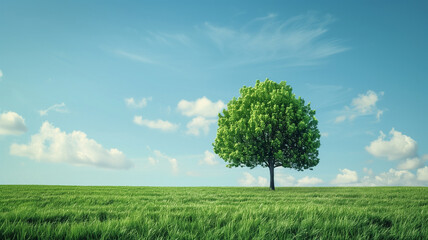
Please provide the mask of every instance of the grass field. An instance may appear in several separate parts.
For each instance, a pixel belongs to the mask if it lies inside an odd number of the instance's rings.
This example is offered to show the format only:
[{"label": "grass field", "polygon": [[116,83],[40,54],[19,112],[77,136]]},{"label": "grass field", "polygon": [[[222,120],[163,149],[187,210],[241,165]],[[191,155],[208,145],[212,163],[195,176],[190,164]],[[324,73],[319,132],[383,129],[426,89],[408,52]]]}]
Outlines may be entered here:
[{"label": "grass field", "polygon": [[191,239],[305,239],[309,238],[326,239],[428,239],[428,188],[421,187],[349,188],[279,188],[275,191],[270,191],[266,188],[176,187],[85,187],[63,186],[0,186],[0,239]]}]

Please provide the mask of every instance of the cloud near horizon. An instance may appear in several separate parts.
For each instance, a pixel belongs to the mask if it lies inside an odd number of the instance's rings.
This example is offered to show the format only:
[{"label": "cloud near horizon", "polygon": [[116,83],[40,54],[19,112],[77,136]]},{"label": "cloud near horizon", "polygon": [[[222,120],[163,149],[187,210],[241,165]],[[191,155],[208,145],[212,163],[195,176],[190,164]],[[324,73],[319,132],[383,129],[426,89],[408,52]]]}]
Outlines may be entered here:
[{"label": "cloud near horizon", "polygon": [[306,176],[298,180],[296,186],[311,186],[318,185],[324,182],[322,179],[314,177],[313,177]]},{"label": "cloud near horizon", "polygon": [[338,174],[335,179],[334,179],[330,182],[335,185],[345,185],[354,183],[358,182],[358,176],[356,171],[354,171],[344,168],[346,169],[339,169],[339,171],[343,174]]},{"label": "cloud near horizon", "polygon": [[428,166],[423,167],[425,168],[421,168],[417,170],[417,180],[428,183]]},{"label": "cloud near horizon", "polygon": [[[279,171],[275,174],[275,185],[280,187],[283,186],[311,186],[318,185],[324,182],[323,180],[315,177],[310,177],[306,176],[300,179],[295,184],[295,179],[293,176],[285,174]],[[260,176],[256,177],[255,177],[251,174],[247,172],[244,172],[242,178],[238,179],[238,183],[242,186],[258,186],[262,187],[269,186],[269,179]]]},{"label": "cloud near horizon", "polygon": [[416,175],[408,170],[403,170],[391,168],[385,172],[381,172],[380,174],[374,175],[372,169],[364,168],[364,172],[368,175],[366,175],[360,179],[355,171],[347,169],[340,170],[343,174],[338,174],[336,178],[330,182],[335,186],[426,186],[428,183],[428,167],[426,166],[418,169],[417,168]]},{"label": "cloud near horizon", "polygon": [[251,186],[261,186],[259,187],[269,186],[269,183],[267,179],[263,177],[259,176],[256,179],[254,176],[247,172],[245,172],[243,173],[244,177],[238,180],[239,184],[242,186],[250,187]]},{"label": "cloud near horizon", "polygon": [[103,148],[101,144],[92,139],[89,139],[85,133],[80,131],[74,131],[67,134],[46,121],[42,125],[39,132],[31,137],[31,141],[27,144],[12,144],[10,147],[10,154],[15,156],[26,157],[36,161],[58,163],[67,163],[76,166],[89,166],[112,169],[128,169],[133,167],[133,163],[125,157],[125,156],[122,152],[115,148],[107,149]]}]

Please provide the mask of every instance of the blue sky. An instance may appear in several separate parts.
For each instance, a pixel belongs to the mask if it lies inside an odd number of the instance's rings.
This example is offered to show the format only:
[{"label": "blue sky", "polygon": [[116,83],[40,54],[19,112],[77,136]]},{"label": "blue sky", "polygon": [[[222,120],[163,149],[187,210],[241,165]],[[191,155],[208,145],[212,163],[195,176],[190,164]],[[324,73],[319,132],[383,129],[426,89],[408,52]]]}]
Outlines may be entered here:
[{"label": "blue sky", "polygon": [[225,168],[226,163],[213,153],[212,144],[216,136],[217,114],[232,97],[237,97],[242,86],[254,86],[256,80],[287,81],[293,88],[295,94],[304,98],[317,112],[321,132],[320,163],[311,171],[298,172],[291,169],[276,169],[276,186],[327,186],[428,185],[428,112],[428,102],[425,98],[428,72],[428,30],[428,4],[423,1],[356,2],[328,1],[266,1],[262,3],[243,1],[220,1],[205,3],[198,1],[116,1],[74,1],[65,3],[56,1],[1,1],[0,11],[0,184],[132,185],[143,186],[268,186],[268,168]]}]

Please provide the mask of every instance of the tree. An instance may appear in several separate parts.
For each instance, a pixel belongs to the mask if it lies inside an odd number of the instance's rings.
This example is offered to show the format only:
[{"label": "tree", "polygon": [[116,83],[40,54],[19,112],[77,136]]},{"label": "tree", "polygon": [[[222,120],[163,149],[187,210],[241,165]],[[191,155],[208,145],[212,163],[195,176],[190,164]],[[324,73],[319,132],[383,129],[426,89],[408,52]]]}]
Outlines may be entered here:
[{"label": "tree", "polygon": [[292,92],[292,88],[284,81],[279,84],[267,79],[263,82],[257,81],[255,87],[242,87],[238,98],[233,98],[219,115],[217,135],[213,145],[215,153],[228,163],[227,167],[248,167],[253,168],[257,166],[268,167],[270,172],[270,189],[275,191],[274,178],[274,169],[278,167],[291,168],[300,171],[314,167],[319,163],[318,152],[320,145],[320,134],[317,126],[318,122],[315,116],[315,110],[311,110],[310,104],[305,105],[305,101],[301,98],[296,98]]}]

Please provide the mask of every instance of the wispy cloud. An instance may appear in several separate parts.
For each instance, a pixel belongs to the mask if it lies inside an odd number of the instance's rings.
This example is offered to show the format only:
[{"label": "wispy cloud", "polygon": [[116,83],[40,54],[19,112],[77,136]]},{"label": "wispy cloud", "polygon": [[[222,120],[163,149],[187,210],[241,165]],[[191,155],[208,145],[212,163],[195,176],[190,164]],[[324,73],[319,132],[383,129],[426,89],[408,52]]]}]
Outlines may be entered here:
[{"label": "wispy cloud", "polygon": [[186,174],[188,176],[194,177],[198,177],[201,176],[201,173],[200,173],[196,171],[187,171]]},{"label": "wispy cloud", "polygon": [[154,156],[149,157],[148,160],[151,165],[156,165],[160,163],[165,163],[163,162],[168,161],[169,164],[171,169],[171,172],[175,175],[179,173],[178,161],[174,158],[167,155],[158,150],[153,150],[152,152],[150,148],[148,148],[150,152],[151,151],[153,155]]},{"label": "wispy cloud", "polygon": [[44,110],[40,110],[39,112],[40,116],[44,116],[48,114],[49,111],[53,111],[61,113],[66,113],[69,111],[66,108],[66,107],[65,103],[61,103],[59,104],[55,104],[51,106]]},{"label": "wispy cloud", "polygon": [[308,13],[293,17],[287,20],[280,20],[277,15],[272,14],[254,19],[240,28],[235,28],[219,26],[212,23],[206,22],[204,26],[204,31],[209,37],[224,54],[232,57],[233,62],[240,64],[247,64],[260,62],[281,61],[287,65],[310,65],[315,64],[320,60],[335,54],[346,51],[347,47],[342,46],[341,41],[337,39],[330,39],[326,37],[329,25],[334,22],[334,18],[330,15],[320,15],[313,12]]},{"label": "wispy cloud", "polygon": [[188,46],[191,44],[191,40],[186,34],[182,33],[177,33],[157,32],[149,32],[149,37],[148,35],[145,39],[148,43],[155,44],[159,44],[159,43],[171,46],[173,46],[177,43]]},{"label": "wispy cloud", "polygon": [[128,59],[140,62],[148,64],[157,64],[157,62],[148,57],[141,55],[124,51],[120,50],[116,50],[115,53],[116,54],[123,57],[128,58]]},{"label": "wispy cloud", "polygon": [[312,84],[308,83],[305,85],[310,92],[311,100],[317,107],[317,109],[324,108],[329,108],[336,105],[344,105],[348,101],[351,90],[350,88],[346,88],[342,86],[338,85],[313,84]]},{"label": "wispy cloud", "polygon": [[219,163],[216,159],[216,155],[213,153],[207,150],[204,152],[204,156],[203,160],[200,161],[199,164],[214,165],[218,164]]},{"label": "wispy cloud", "polygon": [[[272,13],[245,21],[238,25],[222,26],[215,22],[200,23],[197,27],[182,32],[161,30],[157,31],[147,31],[138,34],[142,45],[134,49],[125,49],[117,48],[113,52],[118,56],[147,64],[154,64],[177,71],[182,71],[189,63],[205,65],[211,68],[228,67],[261,63],[274,63],[278,66],[285,67],[314,65],[322,63],[328,57],[348,50],[341,39],[328,36],[329,28],[335,20],[331,15],[310,12],[289,18]],[[182,58],[184,53],[187,58]],[[142,53],[141,49],[145,49]]]},{"label": "wispy cloud", "polygon": [[0,70],[0,82],[2,78],[3,77],[3,73],[1,69]]}]

